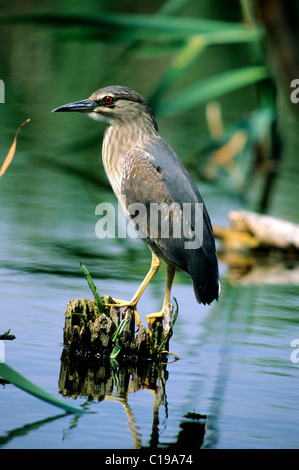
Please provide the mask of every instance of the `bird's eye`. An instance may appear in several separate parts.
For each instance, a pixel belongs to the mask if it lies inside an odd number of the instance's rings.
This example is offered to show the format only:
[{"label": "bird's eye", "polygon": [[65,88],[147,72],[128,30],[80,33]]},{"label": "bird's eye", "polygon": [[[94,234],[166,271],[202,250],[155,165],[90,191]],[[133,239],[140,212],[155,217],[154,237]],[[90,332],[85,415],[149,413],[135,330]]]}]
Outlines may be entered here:
[{"label": "bird's eye", "polygon": [[109,96],[106,96],[104,99],[104,103],[107,105],[111,105],[115,102],[114,101],[113,97]]}]

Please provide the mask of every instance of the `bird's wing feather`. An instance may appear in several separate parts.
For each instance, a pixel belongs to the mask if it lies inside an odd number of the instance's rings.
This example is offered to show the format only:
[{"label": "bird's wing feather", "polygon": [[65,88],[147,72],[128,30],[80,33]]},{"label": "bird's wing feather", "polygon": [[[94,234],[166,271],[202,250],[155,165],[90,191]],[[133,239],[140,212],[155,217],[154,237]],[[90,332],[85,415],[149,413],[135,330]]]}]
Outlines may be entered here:
[{"label": "bird's wing feather", "polygon": [[[203,220],[203,238],[197,248],[187,249],[185,243],[191,239],[186,235],[188,230],[193,231],[192,220],[190,221],[182,208],[183,203],[203,202],[193,182],[184,167],[169,155],[162,159],[154,158],[153,154],[139,148],[131,148],[125,159],[121,179],[121,192],[125,199],[125,204],[128,217],[133,217],[134,222],[138,227],[139,234],[144,235],[149,246],[167,261],[191,274],[193,281],[194,289],[198,302],[209,303],[218,296],[218,265],[215,253],[215,247],[210,220],[205,208]],[[174,204],[174,211],[169,213],[170,215],[167,220],[171,236],[165,237],[161,232],[161,220],[157,223],[157,219],[149,217],[153,203],[165,203],[168,207]],[[174,221],[180,222],[182,236],[175,238],[173,234]],[[152,229],[158,229],[158,236],[152,236]],[[146,212],[140,210],[136,203],[141,203]],[[197,235],[195,231],[195,240]]]},{"label": "bird's wing feather", "polygon": [[[124,162],[121,178],[121,193],[124,198],[127,215],[129,219],[131,218],[140,236],[151,246],[158,249],[164,257],[175,264],[179,264],[182,269],[186,269],[185,262],[179,263],[179,255],[181,252],[181,240],[163,237],[161,231],[161,220],[153,216],[152,209],[155,203],[159,206],[162,202],[169,208],[173,201],[164,184],[163,175],[159,172],[159,168],[155,168],[151,162],[149,154],[138,148],[132,148],[128,153]],[[179,206],[174,207],[175,213],[170,212],[171,217],[181,218],[181,211]]]},{"label": "bird's wing feather", "polygon": [[[161,137],[152,136],[148,140],[144,148],[154,166],[161,168],[164,185],[174,202],[178,202],[181,206],[184,203],[199,203],[203,204],[203,228],[202,247],[205,254],[211,263],[217,264],[214,239],[212,226],[209,215],[200,193],[185,167],[181,161],[172,149]],[[193,212],[190,222],[193,228],[195,227],[194,216]]]}]

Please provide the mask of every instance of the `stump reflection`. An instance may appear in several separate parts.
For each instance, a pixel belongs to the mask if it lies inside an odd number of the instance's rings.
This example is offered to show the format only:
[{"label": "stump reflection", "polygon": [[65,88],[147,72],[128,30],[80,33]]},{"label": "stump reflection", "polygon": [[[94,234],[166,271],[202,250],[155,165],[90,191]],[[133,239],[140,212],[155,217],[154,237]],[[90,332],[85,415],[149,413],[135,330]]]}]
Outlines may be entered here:
[{"label": "stump reflection", "polygon": [[96,357],[82,356],[64,349],[61,356],[61,366],[59,378],[59,393],[66,397],[71,397],[75,399],[78,397],[86,397],[91,400],[95,400],[100,401],[113,394],[125,398],[130,391],[135,392],[141,389],[149,389],[159,396],[159,404],[163,404],[165,396],[165,387],[168,376],[165,364],[149,362],[127,363],[120,363],[117,369],[114,369],[110,361],[101,361]]},{"label": "stump reflection", "polygon": [[121,403],[128,418],[128,428],[134,440],[134,449],[142,448],[142,437],[140,433],[131,407],[128,402],[128,396],[130,392],[137,392],[138,390],[147,389],[153,392],[153,417],[151,441],[151,446],[156,447],[159,441],[159,409],[161,405],[165,405],[165,410],[167,415],[166,382],[168,377],[168,373],[166,369],[166,364],[156,363],[147,361],[128,364],[119,364],[116,370],[113,367],[111,361],[99,361],[98,357],[83,356],[64,349],[61,356],[61,366],[59,378],[59,393],[66,398],[71,396],[74,400],[78,397],[86,397],[90,400],[100,401],[105,400],[110,400],[117,401]]}]

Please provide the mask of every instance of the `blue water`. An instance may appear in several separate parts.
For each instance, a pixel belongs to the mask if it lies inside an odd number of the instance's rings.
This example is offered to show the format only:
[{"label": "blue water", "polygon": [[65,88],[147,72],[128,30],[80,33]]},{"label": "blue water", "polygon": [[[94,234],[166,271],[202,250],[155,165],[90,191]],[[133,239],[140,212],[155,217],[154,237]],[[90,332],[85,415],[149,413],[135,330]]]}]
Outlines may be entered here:
[{"label": "blue water", "polygon": [[[31,122],[20,133],[15,160],[0,182],[0,334],[10,327],[17,339],[5,342],[6,363],[57,398],[90,411],[76,418],[29,395],[10,384],[0,385],[0,447],[4,449],[67,448],[130,449],[144,447],[178,448],[186,440],[192,449],[207,448],[299,448],[298,418],[299,414],[298,392],[299,364],[291,361],[292,341],[299,338],[298,265],[292,262],[284,263],[275,255],[268,259],[253,259],[253,266],[240,276],[220,257],[222,292],[219,302],[206,307],[196,304],[189,276],[177,272],[172,294],[178,300],[179,312],[169,350],[181,359],[151,372],[156,380],[139,383],[134,370],[128,370],[123,389],[117,387],[117,376],[108,368],[104,377],[99,366],[84,384],[83,391],[69,396],[61,390],[59,380],[62,364],[64,314],[68,300],[93,297],[80,270],[80,261],[88,267],[101,293],[124,299],[132,296],[149,268],[150,253],[140,240],[100,240],[95,236],[96,206],[101,202],[115,202],[103,171],[99,155],[103,126],[78,115],[54,115],[50,110],[69,101],[86,98],[109,74],[107,60],[117,55],[113,45],[55,40],[48,28],[26,25],[0,30],[0,77],[6,82],[6,104],[0,104],[0,161],[4,159],[19,124],[30,116]],[[283,121],[286,144],[283,165],[269,208],[269,214],[298,223],[298,180],[299,176],[297,120],[286,112]],[[161,133],[183,158],[192,155],[195,147],[207,137],[203,108],[187,116],[161,120]],[[228,225],[228,211],[248,207],[246,199],[239,198],[233,188],[229,191],[220,185],[198,182],[214,225]],[[146,314],[160,310],[164,292],[166,271],[163,265],[140,300],[139,311],[144,323]],[[119,82],[140,88],[146,72],[153,86],[159,63],[142,61],[143,67],[120,69]],[[245,97],[242,93],[227,114],[232,122],[243,117]],[[223,51],[212,60],[226,63],[233,59]],[[86,67],[82,70],[82,57],[86,57]]]}]

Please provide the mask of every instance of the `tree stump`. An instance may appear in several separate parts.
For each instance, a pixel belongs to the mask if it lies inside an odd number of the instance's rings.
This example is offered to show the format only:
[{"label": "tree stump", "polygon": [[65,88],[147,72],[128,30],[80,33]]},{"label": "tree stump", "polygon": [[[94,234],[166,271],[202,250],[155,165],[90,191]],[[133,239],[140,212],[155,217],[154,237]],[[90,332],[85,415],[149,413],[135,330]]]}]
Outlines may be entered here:
[{"label": "tree stump", "polygon": [[[127,307],[124,318],[121,322],[121,310],[113,305],[109,308],[105,307],[103,313],[99,312],[95,299],[91,300],[83,298],[81,300],[75,299],[72,301],[68,302],[65,314],[65,324],[63,332],[63,339],[64,345],[70,352],[85,355],[91,355],[103,359],[123,359],[135,362],[142,360],[157,359],[157,355],[162,355],[169,346],[169,340],[172,334],[172,328],[173,324],[172,319],[173,308],[172,304],[168,304],[165,308],[164,321],[157,319],[153,324],[153,332],[146,328],[141,323],[135,336],[135,318],[133,312]],[[110,296],[106,303],[113,304],[113,300]]]}]

